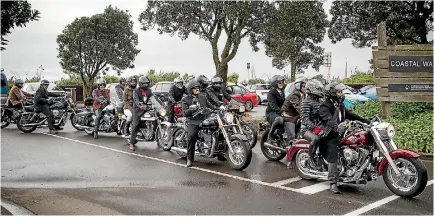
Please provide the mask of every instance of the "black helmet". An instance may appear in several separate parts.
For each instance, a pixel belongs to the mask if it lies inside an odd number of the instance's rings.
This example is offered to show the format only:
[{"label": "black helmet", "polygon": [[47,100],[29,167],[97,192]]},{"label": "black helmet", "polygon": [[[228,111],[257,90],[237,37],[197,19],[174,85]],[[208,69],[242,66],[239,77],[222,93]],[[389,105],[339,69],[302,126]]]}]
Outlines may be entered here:
[{"label": "black helmet", "polygon": [[214,76],[211,80],[211,83],[212,87],[216,90],[220,90],[222,86],[223,82],[223,79],[219,76],[218,75]]},{"label": "black helmet", "polygon": [[49,81],[45,79],[43,79],[42,81],[41,79],[40,85],[49,85]]},{"label": "black helmet", "polygon": [[121,77],[119,82],[121,85],[125,85],[126,79],[127,78]]},{"label": "black helmet", "polygon": [[187,86],[187,90],[188,94],[193,95],[193,89],[198,88],[196,89],[200,89],[200,83],[198,81],[194,80],[193,80],[189,82]]},{"label": "black helmet", "polygon": [[[337,82],[333,82],[325,86],[325,91],[326,97],[331,99],[334,100],[340,100],[343,98],[343,94],[342,91],[346,89],[345,85],[341,84]],[[341,91],[341,95],[338,95],[338,92]]]},{"label": "black helmet", "polygon": [[130,88],[134,88],[133,89],[137,87],[137,80],[135,76],[131,76],[127,78],[129,79],[126,80],[128,86],[129,84]]},{"label": "black helmet", "polygon": [[278,88],[278,82],[282,81],[284,84],[285,79],[284,76],[279,75],[275,75],[270,79],[270,83],[273,88],[276,89]]},{"label": "black helmet", "polygon": [[149,80],[146,76],[141,76],[139,79],[139,85],[141,89],[146,90],[149,88],[150,81]]},{"label": "black helmet", "polygon": [[324,97],[324,87],[322,83],[318,80],[314,79],[310,80],[306,83],[306,93],[315,97],[320,98]]},{"label": "black helmet", "polygon": [[206,89],[208,87],[209,83],[209,79],[205,76],[204,75],[200,75],[197,79],[197,80],[201,86],[201,90]]}]

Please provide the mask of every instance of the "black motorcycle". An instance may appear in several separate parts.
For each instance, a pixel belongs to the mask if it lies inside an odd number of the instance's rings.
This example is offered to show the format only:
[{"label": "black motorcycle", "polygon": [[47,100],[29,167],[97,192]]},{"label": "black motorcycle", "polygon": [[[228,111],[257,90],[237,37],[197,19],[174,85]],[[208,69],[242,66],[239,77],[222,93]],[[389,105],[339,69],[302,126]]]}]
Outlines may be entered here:
[{"label": "black motorcycle", "polygon": [[233,99],[229,102],[226,111],[232,113],[234,116],[234,122],[230,122],[237,125],[240,133],[246,135],[249,141],[250,147],[253,148],[256,146],[257,140],[258,134],[257,136],[257,131],[253,125],[252,122],[247,121],[246,118],[249,118],[249,114],[245,113],[246,109],[244,105],[240,102]]},{"label": "black motorcycle", "polygon": [[22,103],[22,108],[16,108],[9,106],[8,107],[9,101],[5,104],[1,104],[1,127],[2,129],[7,127],[12,123],[16,123],[18,117],[27,110],[28,111],[33,111],[33,100],[30,99],[26,100]]},{"label": "black motorcycle", "polygon": [[[25,106],[25,110],[22,114],[17,117],[17,125],[18,129],[25,133],[30,133],[39,128],[44,127],[48,127],[47,118],[43,113],[34,110],[33,106]],[[70,112],[70,106],[71,106],[69,98],[69,94],[65,93],[63,96],[49,99],[50,102],[49,107],[53,114],[53,121],[54,119],[53,125],[55,129],[58,129],[66,124],[68,117],[68,112]]]}]

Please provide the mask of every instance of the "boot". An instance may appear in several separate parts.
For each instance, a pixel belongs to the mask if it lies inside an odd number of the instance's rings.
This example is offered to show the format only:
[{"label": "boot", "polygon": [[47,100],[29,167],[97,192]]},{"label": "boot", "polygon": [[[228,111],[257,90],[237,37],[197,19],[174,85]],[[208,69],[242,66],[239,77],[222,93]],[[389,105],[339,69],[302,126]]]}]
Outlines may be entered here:
[{"label": "boot", "polygon": [[328,166],[328,176],[330,183],[330,191],[335,194],[339,194],[340,192],[339,187],[338,189],[337,184],[338,172],[337,163],[329,163]]},{"label": "boot", "polygon": [[185,166],[189,167],[192,167],[192,161],[189,159],[187,159],[187,165]]},{"label": "boot", "polygon": [[58,133],[57,130],[53,129],[50,129],[49,132],[49,134],[53,134],[53,135]]},{"label": "boot", "polygon": [[130,144],[130,148],[129,146],[130,150],[135,151],[135,145],[134,144]]},{"label": "boot", "polygon": [[98,131],[96,130],[94,130],[94,134],[93,134],[95,139],[98,139]]}]

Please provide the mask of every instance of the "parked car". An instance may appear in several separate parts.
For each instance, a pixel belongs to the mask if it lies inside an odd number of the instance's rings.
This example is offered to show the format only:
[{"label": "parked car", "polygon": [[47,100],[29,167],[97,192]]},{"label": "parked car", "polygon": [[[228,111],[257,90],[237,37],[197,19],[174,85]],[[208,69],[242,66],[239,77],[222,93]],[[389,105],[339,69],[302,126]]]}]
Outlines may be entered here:
[{"label": "parked car", "polygon": [[358,104],[362,104],[369,100],[371,100],[370,99],[362,95],[356,94],[350,90],[348,89],[346,89],[342,92],[346,95],[345,96],[344,104],[346,108],[351,109]]},{"label": "parked car", "polygon": [[377,96],[376,87],[375,85],[370,85],[366,86],[360,89],[359,94],[364,96],[372,100],[377,100]]},{"label": "parked car", "polygon": [[155,84],[149,89],[151,89],[154,95],[159,97],[161,101],[166,101],[168,97],[170,88],[173,86],[173,82],[159,82]]},{"label": "parked car", "polygon": [[227,88],[228,93],[230,94],[232,98],[241,101],[246,107],[246,111],[250,111],[255,107],[258,105],[258,98],[255,92],[250,90],[243,86],[232,85],[228,85]]},{"label": "parked car", "polygon": [[1,104],[5,104],[7,100],[9,91],[9,87],[8,82],[6,75],[2,72],[1,73]]},{"label": "parked car", "polygon": [[[47,89],[49,96],[53,97],[57,97],[65,94],[66,92],[61,88],[57,86],[53,83],[50,83]],[[32,94],[35,94],[37,90],[40,86],[40,83],[38,82],[35,82],[31,83],[24,83],[22,90],[25,92]]]},{"label": "parked car", "polygon": [[256,92],[258,99],[258,103],[261,104],[264,102],[267,102],[267,97],[268,93],[271,89],[271,85],[269,84],[254,84],[247,87],[248,89]]}]

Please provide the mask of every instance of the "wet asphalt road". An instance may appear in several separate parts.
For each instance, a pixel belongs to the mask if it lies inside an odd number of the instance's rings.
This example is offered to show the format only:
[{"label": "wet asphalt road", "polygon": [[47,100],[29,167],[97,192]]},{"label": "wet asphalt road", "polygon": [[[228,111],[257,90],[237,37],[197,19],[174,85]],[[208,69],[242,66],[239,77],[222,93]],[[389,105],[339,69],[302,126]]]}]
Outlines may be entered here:
[{"label": "wet asphalt road", "polygon": [[[68,123],[67,127],[56,136],[45,135],[46,129],[39,129],[31,134],[23,134],[13,125],[1,130],[2,199],[10,200],[38,214],[246,214],[250,215],[263,214],[317,214],[326,215],[335,214],[360,213],[368,215],[385,214],[394,215],[403,214],[407,215],[412,214],[433,215],[433,185],[428,186],[422,194],[413,199],[395,198],[385,185],[381,177],[375,182],[370,182],[366,185],[345,185],[341,187],[343,194],[333,195],[327,191],[327,184],[322,182],[299,180],[294,170],[288,169],[285,163],[268,161],[261,153],[259,146],[255,146],[252,162],[248,168],[243,171],[232,171],[228,164],[213,159],[209,160],[198,158],[193,168],[184,168],[185,160],[179,159],[176,153],[159,150],[155,143],[138,143],[138,150],[131,152],[123,139],[114,135],[102,134],[97,141],[83,132],[76,132]],[[432,183],[433,162],[425,162]],[[278,182],[289,179],[286,184]],[[361,212],[352,212],[360,208]]]}]

